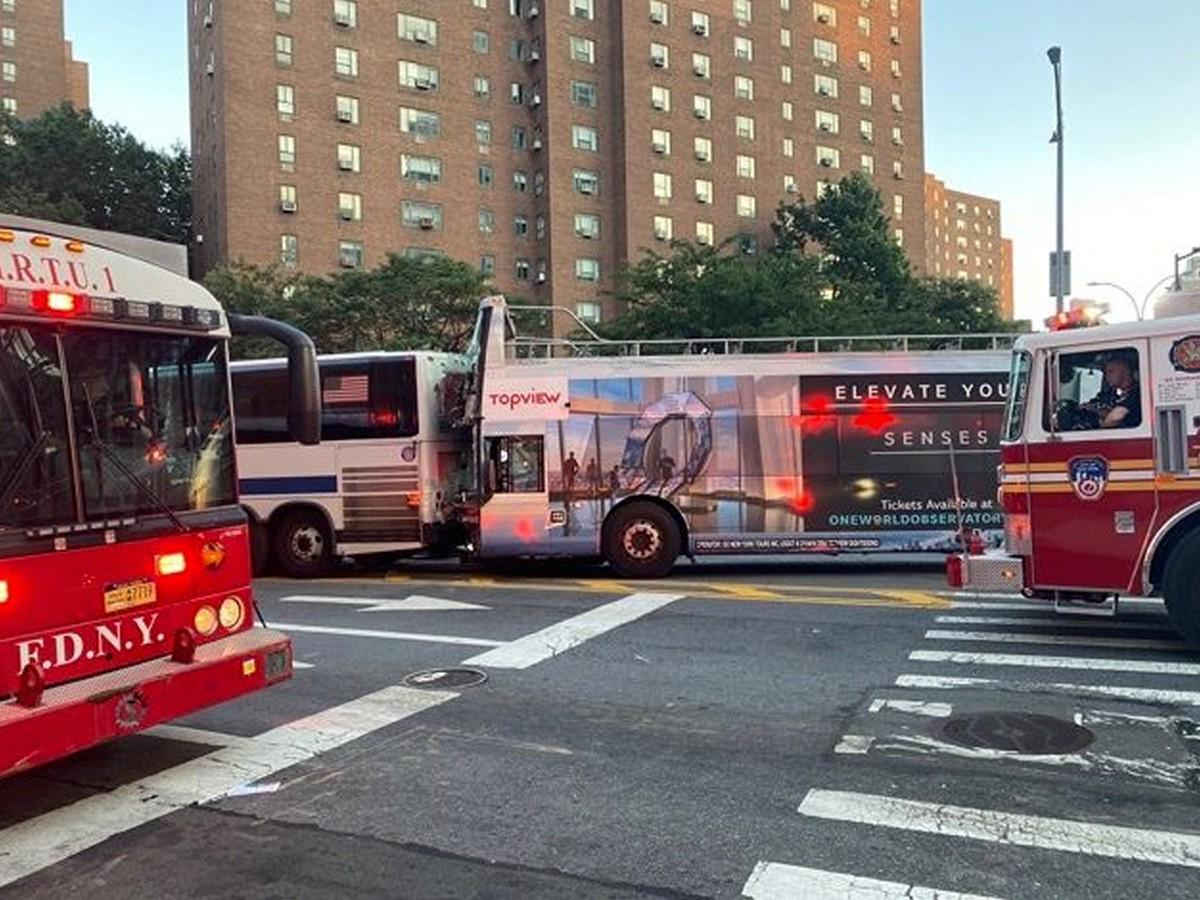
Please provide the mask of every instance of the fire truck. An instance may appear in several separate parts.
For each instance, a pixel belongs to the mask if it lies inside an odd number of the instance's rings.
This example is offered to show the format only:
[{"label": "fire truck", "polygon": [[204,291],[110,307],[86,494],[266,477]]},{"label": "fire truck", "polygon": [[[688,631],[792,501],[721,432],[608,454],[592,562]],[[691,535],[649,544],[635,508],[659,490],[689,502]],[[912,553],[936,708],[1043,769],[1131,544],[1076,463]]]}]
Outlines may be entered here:
[{"label": "fire truck", "polygon": [[998,477],[1005,529],[1005,552],[955,555],[948,560],[950,584],[975,590],[1008,590],[1051,601],[1065,611],[1115,611],[1120,595],[1161,595],[1174,624],[1191,642],[1200,643],[1200,316],[1183,317],[1051,332],[1021,338],[1014,347]]},{"label": "fire truck", "polygon": [[301,332],[270,320],[226,316],[210,293],[178,273],[112,247],[130,247],[127,238],[0,217],[0,778],[283,681],[292,675],[291,646],[285,634],[255,626],[247,522],[237,497],[227,351],[232,328],[282,341],[289,351],[292,434],[303,443],[318,440],[320,415],[314,347]]}]

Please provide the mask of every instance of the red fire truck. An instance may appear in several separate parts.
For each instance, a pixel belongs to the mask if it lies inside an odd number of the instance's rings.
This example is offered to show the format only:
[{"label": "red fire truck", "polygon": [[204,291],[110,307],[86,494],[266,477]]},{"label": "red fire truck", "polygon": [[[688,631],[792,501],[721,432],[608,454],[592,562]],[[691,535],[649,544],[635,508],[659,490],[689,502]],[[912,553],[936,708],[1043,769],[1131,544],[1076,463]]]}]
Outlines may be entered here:
[{"label": "red fire truck", "polygon": [[36,232],[0,218],[0,778],[290,678],[291,646],[285,634],[254,626],[247,522],[237,498],[227,352],[232,327],[286,342],[291,363],[291,427],[297,439],[310,444],[320,436],[313,343],[296,329],[266,320],[227,318],[209,292],[177,273],[79,237],[77,230],[50,226]]},{"label": "red fire truck", "polygon": [[1191,316],[1032,335],[1020,339],[1014,349],[999,476],[1008,553],[955,556],[948,561],[951,584],[982,590],[1005,588],[1067,606],[1104,605],[1113,610],[1120,595],[1162,595],[1172,620],[1189,641],[1200,643],[1200,317]]}]

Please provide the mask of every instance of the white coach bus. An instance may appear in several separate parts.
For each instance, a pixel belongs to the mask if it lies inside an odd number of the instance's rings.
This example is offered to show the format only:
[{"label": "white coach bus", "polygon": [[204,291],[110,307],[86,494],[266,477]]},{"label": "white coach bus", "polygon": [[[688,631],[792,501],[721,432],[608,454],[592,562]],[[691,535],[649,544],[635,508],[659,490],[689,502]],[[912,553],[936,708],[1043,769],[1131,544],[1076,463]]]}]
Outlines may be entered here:
[{"label": "white coach bus", "polygon": [[321,445],[308,447],[293,442],[287,433],[287,360],[277,359],[234,362],[231,366],[235,402],[238,475],[242,501],[251,519],[257,572],[271,564],[292,577],[315,577],[327,573],[338,555],[413,551],[457,543],[445,511],[449,493],[465,473],[464,432],[451,429],[441,411],[441,386],[452,372],[463,370],[467,362],[463,356],[425,352],[376,352],[319,357],[323,406]]}]

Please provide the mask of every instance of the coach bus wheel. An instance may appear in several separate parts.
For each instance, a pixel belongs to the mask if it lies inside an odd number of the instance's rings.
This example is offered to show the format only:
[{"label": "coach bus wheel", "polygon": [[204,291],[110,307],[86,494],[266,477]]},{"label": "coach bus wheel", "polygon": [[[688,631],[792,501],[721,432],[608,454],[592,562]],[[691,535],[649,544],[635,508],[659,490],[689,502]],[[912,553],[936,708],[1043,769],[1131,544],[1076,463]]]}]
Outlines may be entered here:
[{"label": "coach bus wheel", "polygon": [[1173,623],[1188,642],[1200,648],[1200,529],[1184,537],[1173,549],[1166,565],[1163,577],[1163,593],[1166,607]]},{"label": "coach bus wheel", "polygon": [[632,503],[618,509],[612,516],[605,530],[603,545],[604,557],[614,571],[621,577],[650,578],[663,577],[671,571],[680,553],[681,538],[678,526],[670,514],[660,506],[649,503]]},{"label": "coach bus wheel", "polygon": [[284,574],[298,578],[310,578],[323,576],[331,569],[333,558],[333,541],[326,522],[317,512],[299,510],[284,515],[273,527],[273,553],[275,561]]},{"label": "coach bus wheel", "polygon": [[271,549],[269,536],[265,525],[257,521],[251,520],[249,527],[249,535],[252,571],[253,575],[257,577],[265,574],[269,566]]}]

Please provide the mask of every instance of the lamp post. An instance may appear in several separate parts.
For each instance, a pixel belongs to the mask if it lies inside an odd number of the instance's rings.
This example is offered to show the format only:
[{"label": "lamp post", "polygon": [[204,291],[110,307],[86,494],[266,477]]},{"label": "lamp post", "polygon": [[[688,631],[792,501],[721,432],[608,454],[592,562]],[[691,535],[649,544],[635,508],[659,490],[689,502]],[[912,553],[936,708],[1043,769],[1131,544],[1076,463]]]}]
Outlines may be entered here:
[{"label": "lamp post", "polygon": [[1177,292],[1182,290],[1180,275],[1180,263],[1200,253],[1200,247],[1195,247],[1183,254],[1174,254],[1174,280],[1173,289]]},{"label": "lamp post", "polygon": [[1061,314],[1064,309],[1064,278],[1065,274],[1064,243],[1064,139],[1061,92],[1061,47],[1052,45],[1047,52],[1047,56],[1053,69],[1055,84],[1056,128],[1050,142],[1057,144],[1057,186],[1056,209],[1057,210],[1055,283],[1056,313]]},{"label": "lamp post", "polygon": [[1144,320],[1146,307],[1156,291],[1166,282],[1175,276],[1168,274],[1155,283],[1148,291],[1140,304],[1138,302],[1132,293],[1122,286],[1113,282],[1101,281],[1092,281],[1087,283],[1089,287],[1103,286],[1118,290],[1126,296],[1134,306],[1135,312],[1139,321]]}]

